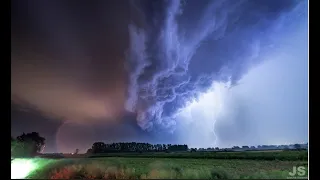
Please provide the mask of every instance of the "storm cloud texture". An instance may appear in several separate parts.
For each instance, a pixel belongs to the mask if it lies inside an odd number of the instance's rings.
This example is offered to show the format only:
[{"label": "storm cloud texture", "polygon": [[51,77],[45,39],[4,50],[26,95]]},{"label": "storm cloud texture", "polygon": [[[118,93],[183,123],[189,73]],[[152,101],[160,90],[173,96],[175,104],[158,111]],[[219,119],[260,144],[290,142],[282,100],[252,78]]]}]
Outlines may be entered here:
[{"label": "storm cloud texture", "polygon": [[15,135],[24,131],[38,131],[51,141],[51,151],[70,151],[75,148],[87,149],[94,141],[141,141],[153,143],[185,143],[195,147],[201,147],[293,143],[307,141],[308,133],[308,3],[303,0],[262,0],[258,1],[242,0],[162,1],[158,0],[126,1],[96,1],[88,3],[84,1],[25,1],[13,0],[12,5],[12,63],[11,68],[12,130]]}]

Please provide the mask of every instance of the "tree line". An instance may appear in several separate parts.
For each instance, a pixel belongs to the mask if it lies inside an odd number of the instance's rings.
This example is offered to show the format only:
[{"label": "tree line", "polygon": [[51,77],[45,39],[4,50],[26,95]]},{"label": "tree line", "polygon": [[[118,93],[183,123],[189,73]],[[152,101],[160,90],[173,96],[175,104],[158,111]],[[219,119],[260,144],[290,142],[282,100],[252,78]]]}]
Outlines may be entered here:
[{"label": "tree line", "polygon": [[[185,145],[175,144],[152,144],[148,143],[130,142],[123,142],[107,144],[103,142],[95,142],[90,149],[87,150],[87,153],[99,153],[122,152],[167,152],[188,151],[188,145],[184,144]],[[19,136],[15,138],[11,136],[11,155],[13,158],[18,157],[31,157],[36,155],[42,152],[45,146],[45,138],[40,136],[39,132],[32,132],[30,133],[24,133]],[[74,154],[76,154],[80,151],[77,148]]]},{"label": "tree line", "polygon": [[177,144],[171,145],[173,144],[151,144],[147,143],[129,142],[124,142],[107,144],[103,142],[95,142],[90,149],[87,150],[87,153],[101,153],[122,152],[171,152],[182,151],[186,151],[188,150],[188,146],[186,144],[182,145]]},{"label": "tree line", "polygon": [[[107,144],[103,142],[95,142],[90,149],[87,150],[87,153],[101,153],[124,152],[168,152],[187,151],[189,150],[188,145],[184,144],[185,145],[173,144],[156,144],[133,142],[125,142],[113,143]],[[31,157],[36,155],[42,152],[45,146],[45,138],[40,136],[38,132],[33,132],[29,133],[24,133],[14,139],[11,135],[11,157]],[[300,144],[295,144],[293,149],[301,150],[302,148]],[[207,150],[220,150],[217,146],[216,148],[207,148]],[[198,149],[196,148],[191,148],[190,151],[195,153]],[[78,154],[79,150],[77,148],[73,154]],[[242,146],[243,149],[249,149],[249,146]],[[239,149],[239,146],[235,146],[231,149]],[[255,147],[251,145],[250,149],[255,149]],[[199,148],[200,151],[205,149],[203,148]],[[268,147],[264,145],[260,147]]]}]

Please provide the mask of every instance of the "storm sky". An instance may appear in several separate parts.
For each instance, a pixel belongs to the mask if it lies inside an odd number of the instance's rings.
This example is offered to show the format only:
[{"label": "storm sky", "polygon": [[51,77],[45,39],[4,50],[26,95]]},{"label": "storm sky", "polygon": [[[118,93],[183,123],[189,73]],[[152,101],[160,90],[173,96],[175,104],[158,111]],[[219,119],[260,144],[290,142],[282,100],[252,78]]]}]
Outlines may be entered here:
[{"label": "storm sky", "polygon": [[96,141],[113,142],[130,141],[156,143],[187,144],[192,147],[228,147],[236,145],[249,145],[299,143],[308,141],[308,5],[306,0],[237,0],[167,1],[163,0],[71,1],[12,0],[11,39],[11,128],[13,137],[25,132],[37,131],[46,138],[46,152],[71,152],[78,147],[83,153]]}]

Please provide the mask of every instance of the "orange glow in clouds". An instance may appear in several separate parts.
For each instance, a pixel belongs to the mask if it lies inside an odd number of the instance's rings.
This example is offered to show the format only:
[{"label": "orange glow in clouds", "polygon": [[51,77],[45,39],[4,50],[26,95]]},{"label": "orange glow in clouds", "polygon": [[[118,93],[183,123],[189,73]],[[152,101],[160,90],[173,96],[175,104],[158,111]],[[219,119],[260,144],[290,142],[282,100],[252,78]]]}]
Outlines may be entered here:
[{"label": "orange glow in clouds", "polygon": [[123,110],[124,94],[124,88],[116,84],[113,85],[114,90],[101,93],[87,90],[84,88],[82,83],[87,83],[87,79],[81,79],[85,82],[79,82],[73,77],[63,76],[60,74],[55,74],[30,65],[23,66],[18,66],[12,67],[11,98],[15,103],[23,103],[25,102],[35,107],[46,115],[55,118],[67,119],[76,122],[96,121],[100,120],[107,121],[115,121]]}]

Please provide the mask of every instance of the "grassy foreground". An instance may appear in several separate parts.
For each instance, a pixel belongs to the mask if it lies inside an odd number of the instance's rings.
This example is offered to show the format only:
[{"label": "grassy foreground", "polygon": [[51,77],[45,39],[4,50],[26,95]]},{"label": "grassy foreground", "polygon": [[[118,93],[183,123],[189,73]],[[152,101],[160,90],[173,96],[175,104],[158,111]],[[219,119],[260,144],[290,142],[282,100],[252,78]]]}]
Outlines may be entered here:
[{"label": "grassy foreground", "polygon": [[48,179],[105,179],[165,179],[163,178],[173,179],[235,179],[239,178],[244,179],[254,178],[259,179],[279,178],[286,179],[293,166],[308,166],[307,161],[282,161],[276,160],[272,161],[256,160],[238,160],[234,159],[230,160],[214,159],[193,159],[171,158],[146,158],[142,157],[138,158],[122,157],[102,157],[100,158],[89,158],[51,159],[35,159],[38,165],[37,169],[27,176],[27,178]]},{"label": "grassy foreground", "polygon": [[302,150],[304,151],[255,151],[233,152],[196,152],[192,153],[188,152],[184,152],[166,153],[162,152],[132,153],[119,153],[99,154],[95,154],[87,157],[93,158],[100,157],[120,157],[141,158],[141,157],[148,158],[180,158],[187,159],[185,158],[200,159],[234,159],[257,160],[271,160],[294,161],[298,160],[303,161],[308,161],[308,151]]}]

